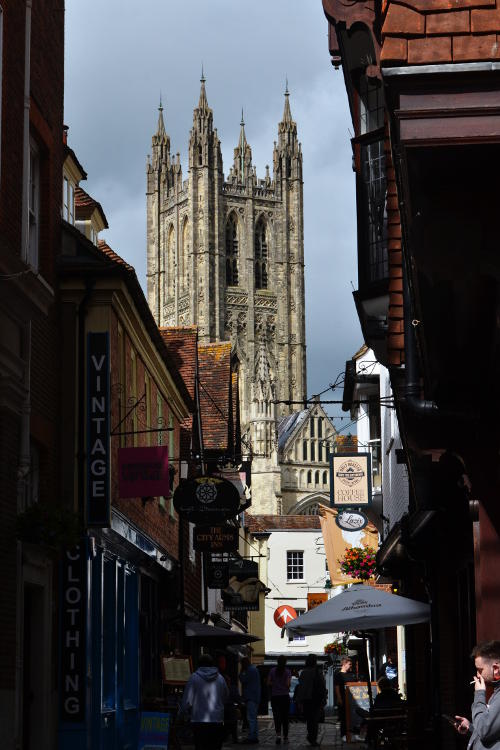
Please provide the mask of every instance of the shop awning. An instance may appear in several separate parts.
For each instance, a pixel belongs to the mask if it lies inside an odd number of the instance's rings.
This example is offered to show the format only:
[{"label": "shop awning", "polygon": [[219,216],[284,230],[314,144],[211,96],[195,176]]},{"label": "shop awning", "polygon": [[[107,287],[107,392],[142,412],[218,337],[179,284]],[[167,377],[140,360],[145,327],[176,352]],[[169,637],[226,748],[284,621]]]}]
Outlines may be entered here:
[{"label": "shop awning", "polygon": [[185,633],[186,637],[196,639],[201,643],[216,645],[222,645],[245,644],[260,640],[260,638],[248,633],[239,632],[234,630],[216,627],[193,621],[185,623]]}]

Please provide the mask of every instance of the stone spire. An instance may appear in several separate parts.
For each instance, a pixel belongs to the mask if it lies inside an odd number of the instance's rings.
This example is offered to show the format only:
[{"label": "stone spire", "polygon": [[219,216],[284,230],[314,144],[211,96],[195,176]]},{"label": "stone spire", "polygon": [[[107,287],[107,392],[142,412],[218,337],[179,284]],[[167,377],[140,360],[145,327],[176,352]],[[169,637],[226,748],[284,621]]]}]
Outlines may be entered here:
[{"label": "stone spire", "polygon": [[284,95],[285,97],[284,111],[283,115],[282,122],[292,124],[292,118],[289,100],[288,79],[286,79],[286,87]]},{"label": "stone spire", "polygon": [[163,117],[163,107],[161,97],[158,109],[158,120],[156,133],[153,134],[152,139],[152,157],[153,165],[157,167],[160,162],[168,162],[170,154],[170,138],[166,132]]},{"label": "stone spire", "polygon": [[200,83],[201,83],[199,100],[198,107],[198,111],[206,115],[211,111],[208,106],[208,103],[206,95],[205,82],[206,80],[204,76],[203,65],[201,74]]},{"label": "stone spire", "polygon": [[234,150],[234,159],[233,174],[236,175],[238,182],[244,183],[251,172],[252,153],[249,145],[247,141],[244,127],[245,123],[244,122],[243,110],[242,108],[240,127],[240,133],[238,145]]},{"label": "stone spire", "polygon": [[290,178],[291,177],[302,179],[302,159],[301,146],[297,138],[297,126],[292,117],[289,99],[288,80],[286,80],[286,86],[284,94],[285,98],[284,108],[282,120],[278,123],[278,141],[274,148],[273,159],[274,170],[275,176]]}]

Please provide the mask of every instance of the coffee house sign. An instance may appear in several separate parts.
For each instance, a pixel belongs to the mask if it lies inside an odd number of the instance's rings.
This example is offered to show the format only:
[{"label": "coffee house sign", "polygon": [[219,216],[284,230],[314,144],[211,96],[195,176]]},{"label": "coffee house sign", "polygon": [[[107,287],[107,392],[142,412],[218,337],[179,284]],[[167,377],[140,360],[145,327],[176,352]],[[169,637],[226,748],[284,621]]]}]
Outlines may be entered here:
[{"label": "coffee house sign", "polygon": [[330,506],[335,507],[365,507],[371,504],[372,499],[371,476],[371,457],[369,453],[343,453],[330,455],[330,473],[331,477],[330,490]]}]

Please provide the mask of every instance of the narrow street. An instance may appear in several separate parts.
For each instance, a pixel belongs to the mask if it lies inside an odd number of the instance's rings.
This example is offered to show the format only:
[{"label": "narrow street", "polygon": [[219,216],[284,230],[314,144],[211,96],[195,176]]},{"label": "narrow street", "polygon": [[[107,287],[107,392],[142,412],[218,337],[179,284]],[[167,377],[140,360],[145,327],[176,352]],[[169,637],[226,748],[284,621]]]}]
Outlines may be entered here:
[{"label": "narrow street", "polygon": [[[340,730],[338,722],[332,717],[327,717],[326,722],[319,725],[318,742],[322,748],[335,749],[344,747],[347,750],[360,750],[358,749],[365,746],[361,743],[352,743],[346,744],[341,742]],[[306,738],[306,724],[303,722],[294,722],[290,724],[289,733],[289,740],[287,744],[281,742],[280,746],[287,750],[303,750],[311,747]],[[259,745],[267,747],[276,747],[274,725],[271,717],[261,717],[259,720]],[[229,741],[224,743],[223,748],[246,746],[242,741],[236,745]]]}]

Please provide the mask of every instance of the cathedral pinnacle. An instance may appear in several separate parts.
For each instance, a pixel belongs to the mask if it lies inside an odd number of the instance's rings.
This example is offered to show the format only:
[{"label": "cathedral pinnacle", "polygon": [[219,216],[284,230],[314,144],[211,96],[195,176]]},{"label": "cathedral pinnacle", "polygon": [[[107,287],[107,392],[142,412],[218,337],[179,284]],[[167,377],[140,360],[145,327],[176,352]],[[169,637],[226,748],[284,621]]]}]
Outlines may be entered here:
[{"label": "cathedral pinnacle", "polygon": [[292,123],[292,118],[289,100],[288,80],[286,77],[286,88],[284,93],[285,99],[284,111],[283,115],[282,122],[288,123]]},{"label": "cathedral pinnacle", "polygon": [[199,101],[198,108],[201,112],[205,113],[209,111],[208,103],[206,95],[205,84],[206,79],[205,78],[202,64],[202,69],[200,81],[201,84]]},{"label": "cathedral pinnacle", "polygon": [[163,117],[163,108],[161,94],[160,92],[160,101],[158,109],[159,112],[158,119],[157,135],[161,137],[165,136],[166,134]]}]

